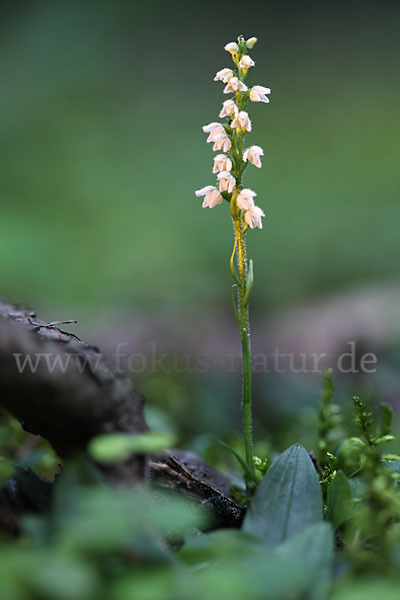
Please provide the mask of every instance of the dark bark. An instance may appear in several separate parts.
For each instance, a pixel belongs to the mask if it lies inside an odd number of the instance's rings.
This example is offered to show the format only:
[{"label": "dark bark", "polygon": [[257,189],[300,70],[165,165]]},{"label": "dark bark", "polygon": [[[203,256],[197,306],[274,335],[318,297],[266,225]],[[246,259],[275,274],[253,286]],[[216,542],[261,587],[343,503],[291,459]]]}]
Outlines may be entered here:
[{"label": "dark bark", "polygon": [[245,511],[244,507],[234,500],[230,493],[231,479],[227,476],[222,475],[213,468],[209,466],[193,453],[179,450],[174,450],[155,457],[151,457],[147,466],[148,477],[161,487],[172,490],[178,490],[188,497],[199,500],[204,505],[211,509],[214,519],[211,528],[226,527],[240,527]]},{"label": "dark bark", "polygon": [[[147,429],[143,414],[143,397],[134,390],[130,380],[111,369],[97,348],[83,342],[74,335],[63,331],[55,325],[38,320],[34,313],[13,307],[0,302],[0,403],[18,418],[26,430],[39,434],[48,439],[61,457],[85,447],[88,441],[95,435],[106,432],[119,431],[131,433],[142,432]],[[37,368],[33,371],[27,364],[22,373],[17,361],[18,356],[22,364],[28,356]],[[54,368],[48,369],[46,355]]]},{"label": "dark bark", "polygon": [[[33,312],[0,302],[0,404],[15,416],[26,430],[40,435],[50,441],[59,456],[64,457],[85,449],[88,442],[93,436],[108,432],[138,433],[148,430],[143,415],[143,397],[135,391],[131,381],[110,367],[98,349],[82,341],[78,337],[59,328],[63,323],[46,323],[36,318]],[[192,454],[175,451],[149,459],[146,475],[157,485],[183,493],[208,505],[214,514],[216,527],[227,526],[239,526],[243,516],[243,508],[230,496],[229,487],[230,481]],[[128,461],[102,469],[110,483],[125,484],[145,477],[143,457],[133,456]],[[33,365],[38,364],[33,371],[27,364],[21,373],[20,366],[30,356]],[[44,356],[48,356],[54,368],[50,369]]]}]

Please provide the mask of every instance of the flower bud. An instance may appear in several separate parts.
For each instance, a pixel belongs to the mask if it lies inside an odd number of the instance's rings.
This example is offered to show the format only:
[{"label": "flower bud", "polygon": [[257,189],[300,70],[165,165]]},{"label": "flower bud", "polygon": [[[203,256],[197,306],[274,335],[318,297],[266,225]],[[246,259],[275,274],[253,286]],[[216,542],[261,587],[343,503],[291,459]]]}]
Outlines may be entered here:
[{"label": "flower bud", "polygon": [[255,37],[251,37],[246,41],[246,45],[248,49],[252,49],[254,47],[257,42],[257,38]]}]

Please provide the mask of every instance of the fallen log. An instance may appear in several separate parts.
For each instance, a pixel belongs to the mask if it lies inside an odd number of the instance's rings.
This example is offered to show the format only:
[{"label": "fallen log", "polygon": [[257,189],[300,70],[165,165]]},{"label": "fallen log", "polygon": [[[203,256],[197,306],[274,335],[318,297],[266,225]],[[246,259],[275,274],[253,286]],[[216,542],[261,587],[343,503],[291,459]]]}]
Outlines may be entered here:
[{"label": "fallen log", "polygon": [[134,390],[131,380],[112,370],[98,349],[82,341],[76,336],[61,330],[57,325],[39,320],[33,312],[11,306],[0,302],[0,403],[19,419],[27,430],[41,435],[50,441],[59,456],[64,457],[70,453],[86,447],[87,442],[94,436],[101,433],[119,431],[134,433],[147,430],[143,414],[143,397]]},{"label": "fallen log", "polygon": [[[140,433],[148,430],[143,413],[144,398],[135,390],[131,381],[122,374],[111,368],[99,350],[60,328],[65,322],[47,323],[37,318],[35,313],[0,301],[0,404],[18,419],[27,431],[40,435],[50,442],[59,456],[65,458],[78,451],[84,451],[90,439],[97,435],[110,432]],[[103,469],[109,481],[118,484],[131,483],[146,477],[158,486],[178,491],[207,505],[214,514],[215,527],[239,526],[245,510],[230,495],[230,479],[221,475],[192,454],[174,450],[149,459],[146,464],[143,456],[133,456],[127,461]]]}]

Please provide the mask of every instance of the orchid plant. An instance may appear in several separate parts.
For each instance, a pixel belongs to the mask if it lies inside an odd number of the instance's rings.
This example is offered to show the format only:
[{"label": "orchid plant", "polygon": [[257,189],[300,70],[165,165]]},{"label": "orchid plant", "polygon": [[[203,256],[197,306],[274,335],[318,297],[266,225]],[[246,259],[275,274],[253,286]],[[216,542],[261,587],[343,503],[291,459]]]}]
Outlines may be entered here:
[{"label": "orchid plant", "polygon": [[246,247],[246,234],[249,229],[262,228],[263,210],[254,204],[256,193],[242,184],[244,172],[249,163],[261,169],[261,158],[264,153],[262,147],[255,145],[245,148],[245,135],[252,131],[252,124],[246,109],[249,101],[269,103],[270,89],[259,85],[248,88],[245,82],[249,69],[256,65],[248,53],[258,41],[254,36],[246,41],[241,35],[236,42],[229,42],[224,49],[230,53],[234,64],[234,68],[224,68],[216,73],[214,81],[222,81],[225,85],[223,93],[233,96],[223,102],[219,117],[223,122],[213,122],[203,127],[203,131],[208,134],[207,143],[213,143],[213,152],[220,152],[214,158],[212,172],[217,176],[217,186],[209,185],[195,192],[197,197],[205,197],[202,206],[212,208],[226,201],[229,203],[234,232],[234,244],[230,262],[230,266],[234,282],[232,293],[237,325],[241,341],[243,382],[242,387],[242,421],[245,455],[245,459],[236,454],[244,470],[247,487],[249,491],[258,481],[255,465],[260,461],[254,455],[252,416],[252,377],[249,314],[249,301],[253,285],[253,262],[247,260]]}]

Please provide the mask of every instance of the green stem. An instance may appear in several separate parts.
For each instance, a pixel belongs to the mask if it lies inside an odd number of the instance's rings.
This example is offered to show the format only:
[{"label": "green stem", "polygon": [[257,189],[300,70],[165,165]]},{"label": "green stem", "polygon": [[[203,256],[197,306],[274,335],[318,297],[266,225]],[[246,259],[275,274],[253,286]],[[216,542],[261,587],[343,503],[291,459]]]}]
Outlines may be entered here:
[{"label": "green stem", "polygon": [[254,482],[256,479],[255,469],[253,460],[254,452],[252,420],[252,372],[250,342],[249,315],[248,308],[248,298],[246,298],[247,278],[247,268],[246,251],[245,234],[240,214],[234,216],[234,226],[239,279],[238,294],[238,316],[242,355],[242,422],[244,441],[246,462],[248,466],[248,471],[252,474]]}]

